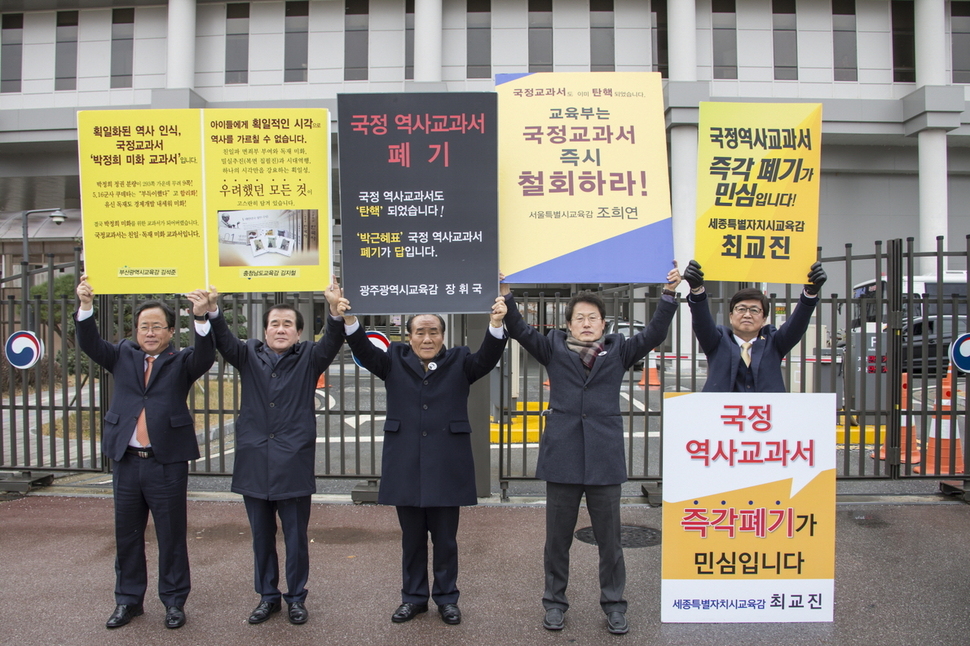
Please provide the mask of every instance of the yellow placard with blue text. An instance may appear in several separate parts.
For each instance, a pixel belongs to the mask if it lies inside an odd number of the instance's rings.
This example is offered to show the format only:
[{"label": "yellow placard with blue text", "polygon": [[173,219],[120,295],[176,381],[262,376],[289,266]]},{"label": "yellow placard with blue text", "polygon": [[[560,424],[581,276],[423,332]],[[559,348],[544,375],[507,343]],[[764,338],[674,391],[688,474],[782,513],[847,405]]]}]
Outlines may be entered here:
[{"label": "yellow placard with blue text", "polygon": [[810,267],[817,258],[822,105],[815,103],[727,103],[701,102],[700,107],[698,142],[697,212],[694,258],[702,265],[706,279],[747,282],[804,283]]},{"label": "yellow placard with blue text", "polygon": [[835,394],[744,393],[670,393],[664,399],[662,579],[661,586],[661,621],[675,623],[832,622],[834,614],[836,452],[835,447]]},{"label": "yellow placard with blue text", "polygon": [[657,73],[625,72],[621,73],[566,73],[498,74],[496,81],[499,103],[499,205],[500,267],[508,282],[525,283],[564,282],[663,282],[674,258],[661,78]]},{"label": "yellow placard with blue text", "polygon": [[99,294],[179,293],[214,285],[222,292],[312,291],[325,289],[331,274],[329,115],[326,109],[238,109],[230,110],[135,110],[78,112],[78,123],[86,273]]}]

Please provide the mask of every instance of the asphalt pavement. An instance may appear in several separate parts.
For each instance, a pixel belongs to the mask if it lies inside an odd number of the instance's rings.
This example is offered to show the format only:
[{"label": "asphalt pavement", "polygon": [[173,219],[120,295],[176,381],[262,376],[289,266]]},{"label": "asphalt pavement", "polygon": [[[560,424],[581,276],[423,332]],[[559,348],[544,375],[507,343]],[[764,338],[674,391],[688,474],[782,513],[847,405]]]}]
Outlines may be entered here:
[{"label": "asphalt pavement", "polygon": [[[958,645],[970,643],[967,603],[970,598],[970,578],[963,570],[970,545],[970,506],[936,494],[929,483],[910,493],[869,495],[841,492],[837,512],[836,585],[835,621],[830,624],[660,624],[660,546],[626,548],[630,632],[623,636],[608,635],[598,601],[596,546],[578,541],[573,544],[566,629],[552,633],[541,628],[543,505],[542,497],[515,497],[505,504],[492,498],[462,512],[459,534],[462,624],[446,626],[433,609],[406,624],[392,624],[389,617],[399,602],[400,574],[399,530],[393,507],[351,504],[347,493],[316,494],[310,524],[309,623],[291,626],[281,612],[262,625],[250,626],[245,619],[259,600],[252,588],[252,558],[249,529],[241,499],[219,488],[219,480],[193,478],[190,483],[189,534],[193,589],[185,608],[189,622],[174,632],[163,627],[164,609],[154,594],[156,558],[153,534],[149,527],[149,592],[144,615],[111,632],[103,626],[113,607],[113,510],[104,474],[58,478],[52,486],[0,500],[0,643],[12,645],[74,645],[85,646],[177,644],[455,645],[636,644],[705,646],[731,644],[784,646],[805,644]],[[623,507],[623,525],[661,529],[661,511],[631,496]],[[578,527],[587,527],[588,518],[583,510]]]}]

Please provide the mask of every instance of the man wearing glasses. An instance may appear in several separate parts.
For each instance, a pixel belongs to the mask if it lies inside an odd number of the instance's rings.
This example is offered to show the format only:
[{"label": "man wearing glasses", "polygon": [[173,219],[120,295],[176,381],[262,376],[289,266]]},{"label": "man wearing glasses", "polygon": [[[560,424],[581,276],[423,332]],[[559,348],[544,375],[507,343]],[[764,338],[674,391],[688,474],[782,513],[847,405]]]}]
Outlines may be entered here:
[{"label": "man wearing glasses", "polygon": [[708,374],[703,392],[786,392],[781,370],[781,361],[805,334],[819,299],[818,294],[827,277],[819,262],[813,263],[808,274],[808,281],[792,314],[780,328],[765,324],[769,302],[767,297],[757,289],[743,289],[734,294],[729,303],[729,326],[715,325],[708,305],[701,266],[692,259],[684,273],[684,280],[690,285],[690,293],[687,299],[692,315],[692,328],[701,348],[707,356]]},{"label": "man wearing glasses", "polygon": [[75,290],[81,304],[75,316],[77,345],[95,362],[114,376],[110,407],[103,415],[102,453],[112,460],[116,545],[116,608],[105,624],[108,629],[124,626],[142,613],[147,581],[145,534],[149,511],[154,521],[159,559],[158,594],[166,608],[165,627],[179,629],[186,621],[183,607],[191,587],[186,537],[187,523],[186,501],[188,461],[200,458],[193,417],[185,401],[195,381],[209,370],[215,359],[215,345],[206,316],[209,295],[201,289],[187,295],[196,320],[193,346],[179,349],[170,344],[176,328],[176,316],[171,307],[159,301],[144,301],[134,310],[135,340],[110,343],[101,338],[93,316],[94,291],[84,275]]},{"label": "man wearing glasses", "polygon": [[548,630],[561,630],[565,625],[565,613],[569,607],[566,595],[569,573],[569,553],[581,503],[584,494],[599,554],[600,605],[606,616],[609,633],[626,634],[625,565],[621,543],[620,502],[622,485],[627,479],[623,427],[619,404],[620,385],[631,367],[664,341],[677,306],[676,289],[682,278],[674,265],[652,320],[641,332],[626,340],[622,334],[606,334],[605,305],[601,297],[588,291],[573,295],[566,307],[567,331],[552,330],[545,336],[524,322],[506,285],[501,286],[509,307],[504,321],[509,336],[517,341],[547,369],[550,384],[549,407],[539,449],[536,477],[546,481],[546,537],[544,551],[545,588],[542,601],[545,612],[542,625]]}]

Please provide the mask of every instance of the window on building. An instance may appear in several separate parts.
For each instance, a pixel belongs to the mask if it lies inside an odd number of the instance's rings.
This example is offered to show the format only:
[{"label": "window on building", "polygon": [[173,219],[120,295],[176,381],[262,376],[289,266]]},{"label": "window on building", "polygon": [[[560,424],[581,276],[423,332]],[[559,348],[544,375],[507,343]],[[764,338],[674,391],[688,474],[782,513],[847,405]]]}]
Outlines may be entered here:
[{"label": "window on building", "polygon": [[229,3],[226,7],[226,42],[225,65],[225,84],[243,84],[248,83],[249,39],[250,30],[249,25],[250,8],[249,3]]},{"label": "window on building", "polygon": [[78,11],[58,11],[56,17],[55,75],[55,90],[76,90],[77,82]]},{"label": "window on building", "polygon": [[553,72],[553,39],[552,0],[528,0],[529,50],[529,72]]},{"label": "window on building", "polygon": [[832,0],[833,28],[834,80],[856,82],[858,77],[856,27],[856,21],[855,0]]},{"label": "window on building", "polygon": [[4,93],[13,92],[21,92],[22,88],[23,27],[23,14],[3,14],[0,20],[0,92]]},{"label": "window on building", "polygon": [[910,0],[892,0],[891,5],[893,68],[893,82],[916,82],[915,63],[915,40],[914,3]]},{"label": "window on building", "polygon": [[615,52],[614,11],[613,0],[590,0],[590,71],[596,72],[605,71],[615,71]]},{"label": "window on building", "polygon": [[773,26],[774,80],[798,80],[797,44],[797,24],[795,10],[795,0],[772,0]]},{"label": "window on building", "polygon": [[112,11],[111,77],[110,88],[130,88],[133,84],[133,54],[134,32],[134,8],[117,8]]},{"label": "window on building", "polygon": [[345,45],[344,80],[368,80],[368,31],[369,27],[368,8],[368,0],[346,0],[345,11]]},{"label": "window on building", "polygon": [[491,24],[490,5],[490,0],[467,0],[467,18],[466,27],[467,49],[466,74],[468,78],[491,78],[491,37],[490,28]]},{"label": "window on building", "polygon": [[737,54],[737,28],[735,0],[712,0],[712,34],[713,56],[713,79],[738,79]]},{"label": "window on building", "polygon": [[305,0],[287,1],[285,5],[284,38],[284,82],[306,82],[308,69],[309,2]]},{"label": "window on building", "polygon": [[954,0],[951,3],[951,42],[952,55],[953,83],[970,83],[970,1]]},{"label": "window on building", "polygon": [[669,65],[668,46],[667,5],[665,0],[653,0],[650,4],[651,8],[652,34],[652,71],[661,73],[662,78],[668,78]]},{"label": "window on building", "polygon": [[414,56],[415,52],[414,41],[414,0],[405,0],[405,79],[409,80],[413,80],[414,76]]}]

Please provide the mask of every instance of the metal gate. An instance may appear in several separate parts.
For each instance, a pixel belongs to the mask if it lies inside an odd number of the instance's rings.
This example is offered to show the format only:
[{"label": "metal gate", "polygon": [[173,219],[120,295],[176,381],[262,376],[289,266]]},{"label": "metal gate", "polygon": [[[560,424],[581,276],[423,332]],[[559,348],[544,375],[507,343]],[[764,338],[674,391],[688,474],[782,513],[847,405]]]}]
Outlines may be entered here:
[{"label": "metal gate", "polygon": [[[944,282],[945,266],[967,267],[968,251],[943,251],[916,253],[912,239],[875,243],[871,253],[858,256],[848,244],[843,255],[820,257],[830,276],[808,333],[784,363],[783,372],[791,392],[837,392],[838,475],[839,479],[962,478],[968,467],[967,450],[959,441],[966,426],[966,374],[946,375],[948,341],[967,329],[967,281],[965,269],[960,283]],[[44,360],[28,370],[14,370],[6,360],[0,362],[0,468],[55,471],[108,470],[100,452],[101,413],[110,397],[111,380],[75,349],[73,332],[74,284],[81,267],[79,248],[74,262],[37,268],[29,273],[29,282],[38,282],[25,305],[20,274],[1,281],[0,332],[4,341],[15,331],[33,328],[45,342]],[[355,364],[346,345],[318,385],[318,478],[378,479],[385,410],[383,383]],[[682,301],[665,344],[629,372],[620,393],[630,480],[660,481],[664,392],[701,390],[706,376],[706,362],[690,330],[690,313]],[[499,481],[532,480],[548,399],[545,371],[515,343],[510,342],[491,393],[493,460]],[[232,471],[234,443],[233,425],[241,392],[238,375],[220,357],[189,396],[203,456],[190,467],[197,474],[228,474]],[[224,296],[223,305],[238,335],[262,335],[260,314],[269,303],[290,302],[300,309],[317,333],[327,313],[322,293],[268,293]],[[613,330],[633,334],[651,317],[658,301],[659,285],[624,285],[602,288]],[[521,291],[515,295],[529,322],[547,329],[564,325],[562,313],[570,294],[563,292]],[[112,341],[130,335],[130,313],[139,296],[100,296],[96,304],[102,336]],[[779,325],[800,294],[798,286],[771,295],[769,321]],[[726,320],[726,304],[737,285],[707,285],[714,319]],[[401,317],[384,317],[366,322],[394,338],[402,337]],[[174,342],[185,343],[191,323],[185,314]],[[189,303],[170,294],[163,298],[183,314]],[[857,287],[866,279],[875,279],[877,288]]]}]

